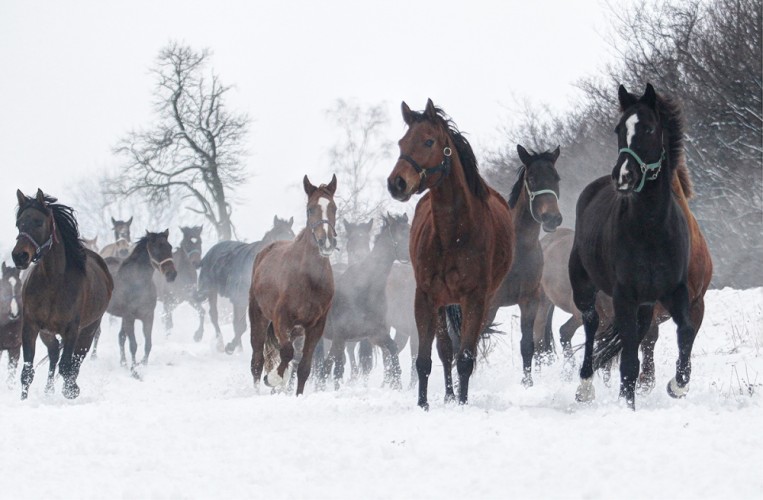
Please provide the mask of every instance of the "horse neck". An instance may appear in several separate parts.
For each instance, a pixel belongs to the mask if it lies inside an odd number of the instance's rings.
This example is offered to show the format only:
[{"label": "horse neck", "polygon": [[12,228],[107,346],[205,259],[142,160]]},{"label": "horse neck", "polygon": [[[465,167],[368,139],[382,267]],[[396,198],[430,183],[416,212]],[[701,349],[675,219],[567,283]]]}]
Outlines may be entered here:
[{"label": "horse neck", "polygon": [[50,280],[63,279],[67,269],[66,251],[60,231],[56,228],[54,241],[50,249],[40,261],[37,265]]},{"label": "horse neck", "polygon": [[463,167],[457,154],[453,154],[450,172],[445,179],[430,191],[434,231],[444,247],[450,247],[467,236],[469,232],[469,228],[482,226],[474,224],[479,215],[475,213],[475,207],[478,201],[470,191],[466,179]]},{"label": "horse neck", "polygon": [[393,241],[388,228],[384,228],[382,234],[375,244],[371,252],[365,260],[371,264],[368,268],[372,273],[378,273],[380,277],[385,277],[389,275],[393,264],[396,258]]},{"label": "horse neck", "polygon": [[321,256],[318,244],[311,230],[306,227],[297,236],[293,242],[293,248],[298,250],[298,252],[302,261],[328,261],[328,257]]},{"label": "horse neck", "polygon": [[540,232],[540,225],[533,217],[530,208],[530,201],[526,189],[522,189],[522,192],[519,197],[515,206],[511,211],[515,226],[516,245],[520,247],[525,246],[533,246],[538,244]]},{"label": "horse neck", "polygon": [[141,279],[145,278],[150,280],[154,270],[148,251],[148,247],[144,246],[138,253],[133,252],[133,253],[123,264],[120,269],[130,270],[133,275],[141,278]]},{"label": "horse neck", "polygon": [[671,202],[673,196],[672,189],[672,181],[675,173],[672,167],[666,164],[655,180],[647,180],[644,187],[641,192],[634,196],[628,198],[633,215],[637,218],[640,224],[649,227],[662,224],[673,206]]}]

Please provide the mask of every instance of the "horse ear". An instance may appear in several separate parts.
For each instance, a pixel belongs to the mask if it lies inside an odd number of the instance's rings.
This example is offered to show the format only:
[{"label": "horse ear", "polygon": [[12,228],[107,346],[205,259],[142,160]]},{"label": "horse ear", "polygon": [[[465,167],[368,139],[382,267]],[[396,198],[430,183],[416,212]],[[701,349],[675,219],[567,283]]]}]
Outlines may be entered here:
[{"label": "horse ear", "polygon": [[526,149],[521,145],[517,144],[517,152],[520,160],[524,165],[529,166],[532,161],[532,157]]},{"label": "horse ear", "polygon": [[401,105],[403,119],[404,121],[407,125],[411,125],[413,121],[413,113],[408,105],[403,101]]},{"label": "horse ear", "polygon": [[349,232],[349,224],[347,220],[343,217],[342,218],[342,222],[345,228],[345,231]]},{"label": "horse ear", "polygon": [[130,226],[133,220],[133,216],[131,216],[129,220],[126,221],[126,225],[129,226]]},{"label": "horse ear", "polygon": [[513,187],[508,200],[509,207],[513,209],[515,207],[520,195],[523,184],[525,171],[524,167],[520,168],[518,178]]},{"label": "horse ear", "polygon": [[16,193],[19,206],[22,206],[27,200],[27,198],[20,189],[17,189],[17,193]]},{"label": "horse ear", "polygon": [[372,230],[374,220],[372,218],[368,220],[366,224],[366,227],[369,232]]},{"label": "horse ear", "polygon": [[403,220],[406,224],[407,223],[409,219],[408,220],[408,215],[409,214],[405,213],[403,215]]},{"label": "horse ear", "polygon": [[112,225],[115,226],[116,226],[117,221],[113,218],[113,216],[111,217]]},{"label": "horse ear", "polygon": [[309,180],[306,174],[303,179],[303,186],[305,191],[309,198],[314,192],[318,188],[312,184]]},{"label": "horse ear", "polygon": [[553,162],[556,162],[560,154],[560,146],[558,145],[555,150],[550,154],[552,154]]},{"label": "horse ear", "polygon": [[45,196],[41,189],[38,188],[36,195],[36,199],[40,204],[45,205]]},{"label": "horse ear", "polygon": [[657,98],[655,90],[651,83],[647,83],[646,88],[644,94],[640,99],[640,101],[648,105],[652,108],[655,108]]},{"label": "horse ear", "polygon": [[294,221],[294,217],[292,217],[294,216],[290,217],[289,221],[288,221],[289,223],[290,228],[292,226]]},{"label": "horse ear", "polygon": [[425,111],[425,115],[431,120],[435,120],[437,117],[437,111],[434,104],[433,103],[433,102],[430,97],[427,101],[427,103]]},{"label": "horse ear", "polygon": [[7,267],[4,261],[2,263],[2,272],[5,273],[6,273],[8,268]]},{"label": "horse ear", "polygon": [[330,182],[327,186],[328,191],[330,192],[332,196],[335,194],[337,186],[337,179],[335,174],[333,174]]},{"label": "horse ear", "polygon": [[621,111],[625,111],[629,107],[637,102],[637,99],[627,91],[627,89],[621,84],[618,89],[618,97],[620,105]]},{"label": "horse ear", "polygon": [[274,215],[273,223],[274,227],[277,223],[278,221],[278,219],[277,215]]},{"label": "horse ear", "polygon": [[96,235],[92,240],[92,244],[95,245],[97,244],[98,239],[98,235]]},{"label": "horse ear", "polygon": [[166,238],[168,238],[169,234],[169,229],[167,228],[168,229],[164,229],[166,230],[162,232],[162,235]]}]

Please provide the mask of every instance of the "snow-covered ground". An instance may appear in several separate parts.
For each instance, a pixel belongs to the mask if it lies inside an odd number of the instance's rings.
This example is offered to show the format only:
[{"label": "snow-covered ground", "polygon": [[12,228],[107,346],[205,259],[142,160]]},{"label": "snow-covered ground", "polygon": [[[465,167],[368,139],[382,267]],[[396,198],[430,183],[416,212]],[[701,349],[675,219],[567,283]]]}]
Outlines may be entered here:
[{"label": "snow-covered ground", "polygon": [[[573,401],[577,380],[563,382],[561,361],[534,374],[535,387],[522,388],[517,308],[505,308],[498,315],[507,334],[472,378],[469,406],[443,405],[442,371],[435,352],[428,414],[418,409],[414,390],[395,392],[381,388],[381,370],[377,366],[368,385],[347,385],[338,392],[315,393],[310,383],[304,398],[253,390],[249,370],[250,348],[233,356],[217,353],[209,333],[199,345],[192,341],[195,314],[185,306],[176,311],[176,332],[166,339],[161,324],[156,324],[151,361],[137,381],[120,367],[116,335],[119,324],[106,321],[97,360],[86,360],[80,376],[81,398],[71,402],[60,396],[61,380],[53,397],[44,394],[46,364],[39,367],[28,401],[20,402],[18,382],[11,390],[0,385],[0,497],[5,498],[687,498],[761,498],[763,494],[763,289],[739,291],[728,289],[708,292],[706,318],[694,347],[691,389],[685,400],[672,400],[663,389],[673,373],[676,356],[674,324],[664,323],[656,351],[657,387],[651,394],[637,398],[637,412],[628,411],[617,399],[617,382],[608,388],[596,377],[597,402],[587,407]],[[226,340],[232,335],[232,327],[224,325]],[[407,368],[409,357],[407,348],[401,359]],[[557,329],[566,316],[556,313]],[[37,361],[46,353],[40,344]],[[0,369],[4,380],[5,354]],[[582,343],[582,329],[574,340]]]}]

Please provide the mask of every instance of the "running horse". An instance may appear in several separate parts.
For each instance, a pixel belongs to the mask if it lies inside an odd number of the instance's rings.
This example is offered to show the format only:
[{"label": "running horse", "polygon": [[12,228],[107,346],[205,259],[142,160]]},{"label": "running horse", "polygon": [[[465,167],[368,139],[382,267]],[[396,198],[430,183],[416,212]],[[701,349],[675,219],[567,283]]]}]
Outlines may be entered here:
[{"label": "running horse", "polygon": [[2,274],[0,278],[0,354],[4,349],[8,354],[8,377],[7,382],[10,388],[14,381],[21,349],[21,330],[22,322],[20,314],[21,310],[21,297],[22,287],[19,268],[9,267],[3,261],[2,266]]},{"label": "running horse", "polygon": [[[17,190],[18,207],[16,225],[19,232],[12,256],[16,267],[23,270],[35,263],[24,282],[22,294],[22,348],[24,360],[21,377],[21,398],[25,400],[34,377],[34,357],[37,338],[39,334],[48,350],[49,368],[46,392],[53,392],[56,364],[64,381],[62,394],[71,400],[79,395],[80,389],[76,382],[81,364],[90,348],[94,336],[100,329],[101,320],[110,300],[113,288],[113,281],[105,263],[99,255],[84,248],[80,240],[77,222],[70,207],[56,203],[57,199],[46,195],[39,188],[35,197],[29,197]],[[61,355],[61,341],[64,349]]]},{"label": "running horse", "polygon": [[275,346],[278,359],[277,366],[264,376],[265,384],[272,387],[281,387],[290,377],[291,363],[295,356],[294,341],[303,336],[302,351],[297,370],[297,395],[302,394],[307,379],[310,373],[314,350],[323,333],[334,295],[334,282],[329,257],[336,247],[336,234],[335,230],[336,206],[333,198],[337,187],[336,176],[332,176],[331,183],[315,187],[305,175],[303,182],[304,190],[308,197],[306,209],[307,220],[306,226],[292,242],[280,241],[269,244],[257,254],[252,273],[249,307],[252,352],[251,369],[255,387],[258,387],[264,364],[266,338]]},{"label": "running horse", "polygon": [[469,143],[443,111],[428,100],[425,112],[414,112],[403,101],[402,116],[409,129],[399,141],[400,156],[388,180],[388,189],[393,198],[404,203],[414,194],[430,190],[418,202],[411,228],[410,253],[416,279],[415,312],[419,341],[416,365],[419,381],[418,405],[427,410],[428,378],[431,372],[431,349],[435,336],[445,375],[446,401],[455,400],[451,372],[453,346],[447,330],[446,312],[461,340],[456,361],[459,379],[459,403],[467,404],[469,379],[474,369],[478,339],[486,324],[488,309],[512,262],[514,227],[507,202],[483,180],[478,171],[476,159]]},{"label": "running horse", "polygon": [[[575,305],[582,313],[585,332],[584,358],[580,373],[581,381],[575,397],[580,402],[591,401],[595,396],[592,384],[593,371],[605,353],[621,352],[620,369],[621,380],[620,395],[631,409],[635,409],[635,389],[639,373],[638,346],[652,323],[655,304],[659,303],[676,322],[679,353],[674,378],[668,383],[667,393],[676,399],[687,395],[691,374],[691,352],[697,331],[690,316],[690,300],[688,280],[692,232],[679,198],[673,190],[674,176],[688,174],[683,156],[683,115],[678,104],[666,96],[658,95],[651,84],[647,84],[644,94],[640,97],[630,94],[621,84],[618,94],[621,116],[616,129],[619,150],[616,164],[611,174],[595,180],[584,189],[578,200],[575,236],[569,259],[569,272]],[[594,339],[600,322],[595,305],[598,290],[612,297],[614,314],[613,335],[600,343],[594,360]]]},{"label": "running horse", "polygon": [[115,238],[115,242],[107,245],[102,248],[99,253],[103,258],[112,257],[124,260],[130,253],[131,249],[131,242],[130,227],[134,217],[130,217],[127,221],[116,220],[112,217],[111,219]]}]

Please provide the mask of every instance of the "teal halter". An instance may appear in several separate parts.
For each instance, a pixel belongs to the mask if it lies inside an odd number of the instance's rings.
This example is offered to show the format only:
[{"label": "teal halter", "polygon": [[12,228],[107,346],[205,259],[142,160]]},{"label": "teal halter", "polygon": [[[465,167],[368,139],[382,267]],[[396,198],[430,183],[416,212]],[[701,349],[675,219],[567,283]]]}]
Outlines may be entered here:
[{"label": "teal halter", "polygon": [[537,218],[534,213],[533,208],[533,202],[534,198],[540,195],[545,194],[550,194],[554,196],[558,203],[558,196],[555,191],[550,189],[546,189],[535,191],[531,191],[525,177],[524,184],[526,189],[529,197],[529,205],[530,213],[533,219],[540,224],[543,222]]},{"label": "teal halter", "polygon": [[[642,174],[642,177],[638,187],[633,190],[634,192],[639,193],[643,188],[646,180],[656,180],[661,170],[662,162],[665,157],[665,153],[664,148],[660,158],[658,161],[650,164],[645,163],[634,151],[629,148],[621,148],[618,153],[619,154],[626,153],[632,156],[640,166]],[[648,171],[655,171],[650,177],[646,175]]]}]

